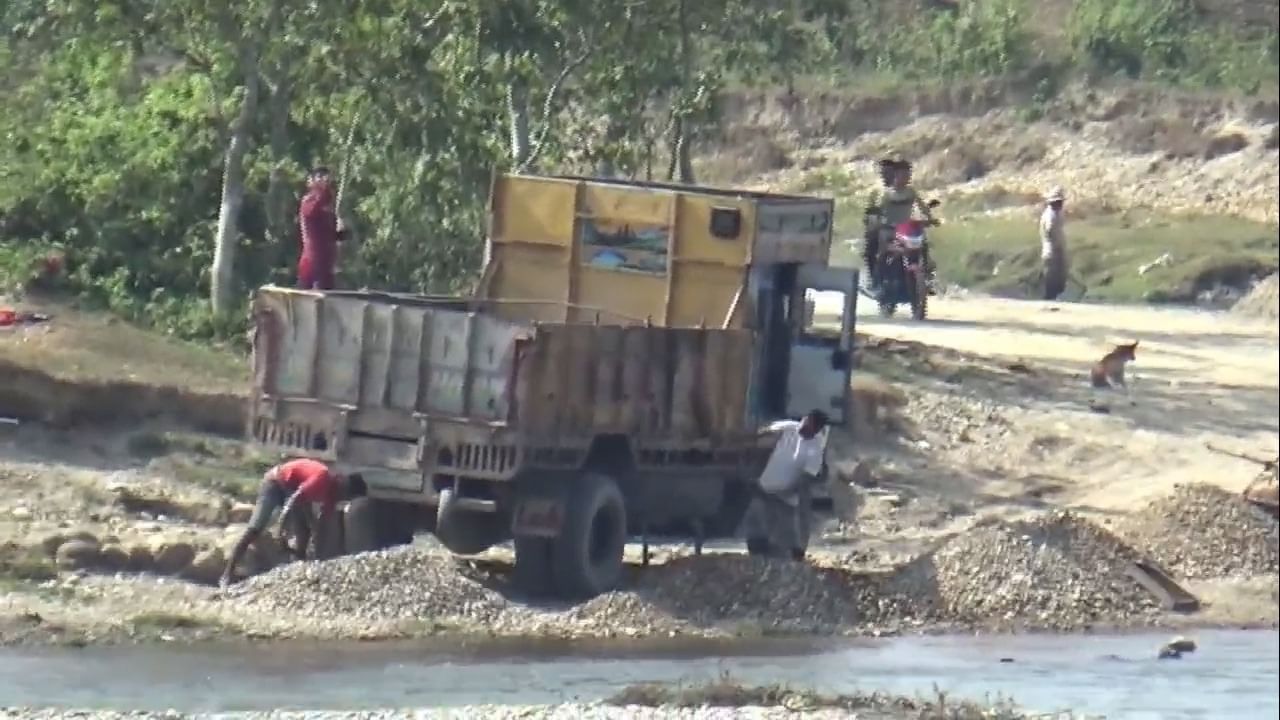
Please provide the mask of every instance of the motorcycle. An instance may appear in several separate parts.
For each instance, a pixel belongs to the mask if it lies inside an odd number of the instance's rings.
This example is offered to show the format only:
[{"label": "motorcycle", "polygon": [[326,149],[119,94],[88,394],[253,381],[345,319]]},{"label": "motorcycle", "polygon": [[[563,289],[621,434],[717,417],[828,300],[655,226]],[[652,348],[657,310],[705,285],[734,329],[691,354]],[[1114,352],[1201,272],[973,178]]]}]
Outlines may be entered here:
[{"label": "motorcycle", "polygon": [[[880,276],[880,285],[877,300],[882,317],[893,316],[898,304],[910,304],[913,320],[924,320],[926,316],[931,279],[925,266],[923,252],[927,239],[925,228],[930,224],[926,221],[913,219],[895,226],[893,237],[883,254]],[[936,199],[929,203],[930,207],[935,207],[939,204]]]}]

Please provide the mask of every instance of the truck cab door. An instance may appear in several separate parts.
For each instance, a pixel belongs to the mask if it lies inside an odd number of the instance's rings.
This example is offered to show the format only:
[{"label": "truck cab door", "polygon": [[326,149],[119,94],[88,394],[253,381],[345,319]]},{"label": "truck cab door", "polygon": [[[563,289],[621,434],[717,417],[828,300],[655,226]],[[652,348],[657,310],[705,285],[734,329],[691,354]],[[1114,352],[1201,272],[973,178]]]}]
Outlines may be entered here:
[{"label": "truck cab door", "polygon": [[833,425],[844,425],[847,421],[850,409],[853,338],[859,273],[856,269],[802,264],[799,269],[791,306],[801,311],[791,314],[792,336],[787,389],[787,416],[799,417],[815,409],[826,411]]}]

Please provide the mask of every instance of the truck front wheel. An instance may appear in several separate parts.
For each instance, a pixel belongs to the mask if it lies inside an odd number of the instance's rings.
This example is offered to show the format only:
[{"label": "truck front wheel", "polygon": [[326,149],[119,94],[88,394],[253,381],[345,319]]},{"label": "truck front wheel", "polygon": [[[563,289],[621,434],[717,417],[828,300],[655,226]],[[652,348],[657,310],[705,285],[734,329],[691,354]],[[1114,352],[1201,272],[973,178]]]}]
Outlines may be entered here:
[{"label": "truck front wheel", "polygon": [[623,554],[627,536],[625,499],[616,481],[608,475],[589,472],[579,477],[565,499],[565,515],[560,534],[553,543],[552,554],[553,575],[559,594],[569,597],[590,597],[613,589],[621,579],[623,571]]}]

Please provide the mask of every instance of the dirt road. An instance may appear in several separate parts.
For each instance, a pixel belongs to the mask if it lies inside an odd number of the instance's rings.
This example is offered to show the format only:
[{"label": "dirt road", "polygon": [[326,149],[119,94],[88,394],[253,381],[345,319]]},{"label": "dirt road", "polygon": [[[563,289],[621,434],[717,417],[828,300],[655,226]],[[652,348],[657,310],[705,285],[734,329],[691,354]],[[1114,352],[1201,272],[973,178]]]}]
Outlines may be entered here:
[{"label": "dirt road", "polygon": [[[909,317],[879,318],[874,303],[859,297],[858,333],[927,345],[912,352],[929,356],[955,351],[948,360],[924,357],[925,364],[951,363],[944,379],[909,388],[915,442],[926,448],[930,466],[946,469],[936,488],[944,492],[965,486],[982,496],[1013,498],[1033,490],[1042,498],[1048,483],[1054,504],[1104,512],[1131,511],[1182,482],[1210,482],[1232,491],[1241,489],[1256,474],[1256,466],[1207,450],[1206,443],[1260,455],[1274,455],[1280,424],[1280,347],[1275,323],[1202,310],[1091,305],[948,296],[934,299],[927,322],[913,322]],[[1114,344],[1138,340],[1137,362],[1129,368],[1132,394],[1089,388],[1086,369]]]}]

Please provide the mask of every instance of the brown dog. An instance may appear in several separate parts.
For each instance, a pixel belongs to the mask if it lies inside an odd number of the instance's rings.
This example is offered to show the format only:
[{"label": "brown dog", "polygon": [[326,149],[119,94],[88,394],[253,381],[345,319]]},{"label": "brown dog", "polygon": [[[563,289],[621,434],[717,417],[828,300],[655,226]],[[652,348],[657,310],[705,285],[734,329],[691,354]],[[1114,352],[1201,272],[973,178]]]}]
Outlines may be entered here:
[{"label": "brown dog", "polygon": [[1124,375],[1126,363],[1136,361],[1136,349],[1138,341],[1128,344],[1118,345],[1099,360],[1092,368],[1090,373],[1092,386],[1096,388],[1112,388],[1117,386],[1127,389]]}]

